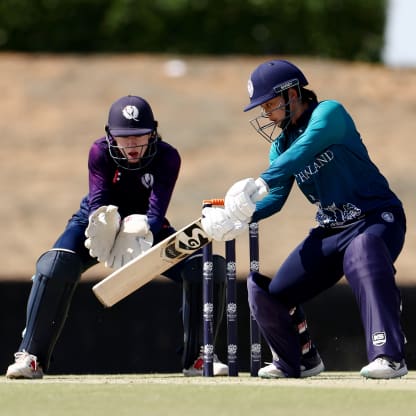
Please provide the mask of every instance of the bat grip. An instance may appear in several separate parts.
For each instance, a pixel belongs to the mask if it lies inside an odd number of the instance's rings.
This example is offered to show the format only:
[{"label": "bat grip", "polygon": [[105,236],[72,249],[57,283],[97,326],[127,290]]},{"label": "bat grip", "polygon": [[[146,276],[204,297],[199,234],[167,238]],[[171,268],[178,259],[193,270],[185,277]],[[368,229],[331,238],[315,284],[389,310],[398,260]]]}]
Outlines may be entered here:
[{"label": "bat grip", "polygon": [[218,198],[215,198],[211,199],[204,199],[203,202],[203,207],[220,206],[224,206],[224,199]]}]

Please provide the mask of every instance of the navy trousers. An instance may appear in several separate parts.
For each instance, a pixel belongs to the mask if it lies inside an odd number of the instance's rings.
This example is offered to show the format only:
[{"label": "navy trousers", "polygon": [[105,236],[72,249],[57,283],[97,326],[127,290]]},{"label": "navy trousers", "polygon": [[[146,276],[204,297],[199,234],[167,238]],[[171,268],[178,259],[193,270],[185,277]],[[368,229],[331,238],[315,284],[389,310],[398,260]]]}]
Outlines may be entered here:
[{"label": "navy trousers", "polygon": [[[333,229],[321,227],[312,229],[306,239],[294,249],[269,283],[265,285],[263,280],[251,277],[248,285],[250,306],[266,339],[275,341],[268,342],[273,352],[279,351],[280,360],[287,374],[298,374],[297,368],[292,371],[286,368],[288,363],[297,363],[298,346],[285,342],[282,347],[280,340],[293,338],[293,333],[289,333],[287,315],[291,308],[315,297],[338,282],[344,275],[352,289],[358,304],[365,333],[367,354],[370,362],[380,355],[386,355],[399,362],[404,356],[404,346],[405,338],[400,325],[401,302],[400,294],[395,282],[395,270],[393,264],[403,247],[406,229],[406,220],[402,207],[389,207],[371,213],[363,219],[344,228]],[[274,363],[279,367],[278,360]],[[273,314],[269,311],[274,308]],[[263,281],[259,286],[258,281]]]}]

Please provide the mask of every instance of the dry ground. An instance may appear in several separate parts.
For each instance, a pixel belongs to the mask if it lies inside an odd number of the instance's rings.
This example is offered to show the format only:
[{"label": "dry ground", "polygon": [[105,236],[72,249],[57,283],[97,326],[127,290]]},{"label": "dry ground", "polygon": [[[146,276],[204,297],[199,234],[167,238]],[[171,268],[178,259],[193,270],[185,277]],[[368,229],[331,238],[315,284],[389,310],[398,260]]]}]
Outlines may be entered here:
[{"label": "dry ground", "polygon": [[[0,183],[2,199],[0,206],[0,258],[2,279],[29,278],[37,257],[52,244],[87,191],[87,153],[91,142],[102,134],[110,104],[120,96],[131,93],[144,96],[151,102],[163,137],[179,149],[183,159],[182,171],[170,209],[170,219],[179,228],[199,216],[202,198],[221,197],[234,180],[258,175],[267,164],[268,144],[250,128],[248,120],[253,114],[242,113],[242,108],[247,102],[246,83],[250,71],[267,57],[180,57],[187,63],[187,73],[181,77],[169,77],[166,72],[166,62],[177,57],[146,55],[111,56],[61,56],[6,54],[0,55],[0,125],[2,149],[0,155]],[[292,57],[293,61],[303,68],[320,99],[332,98],[341,101],[352,114],[373,158],[403,201],[407,210],[409,227],[406,246],[397,264],[399,283],[415,284],[414,255],[416,251],[416,180],[415,156],[416,70],[393,70],[379,65],[340,62]],[[270,274],[313,224],[314,209],[295,189],[283,212],[261,224],[261,269]],[[246,239],[240,238],[238,247],[241,275],[248,270]],[[87,273],[86,278],[107,273],[102,267]]]},{"label": "dry ground", "polygon": [[30,408],[30,414],[34,416],[83,416],[93,414],[104,416],[125,416],[136,415],[163,416],[167,414],[174,416],[197,414],[201,416],[250,416],[254,414],[297,416],[307,414],[311,416],[348,416],[352,414],[387,416],[394,414],[405,416],[413,416],[416,403],[414,373],[400,380],[365,380],[349,373],[331,373],[310,379],[296,380],[268,380],[252,379],[247,375],[237,378],[185,378],[179,374],[157,375],[79,376],[47,377],[43,380],[8,381],[0,378],[1,414],[7,416],[26,416]]},{"label": "dry ground", "polygon": [[178,385],[197,385],[201,386],[224,385],[256,386],[271,387],[296,387],[362,389],[407,390],[416,391],[416,372],[409,372],[409,374],[402,378],[386,380],[379,380],[365,379],[356,372],[325,372],[317,376],[304,379],[275,379],[269,380],[256,377],[252,377],[247,373],[240,373],[239,377],[185,377],[181,374],[177,373],[173,374],[130,374],[108,375],[59,375],[46,376],[41,380],[9,380],[4,377],[0,377],[0,385],[4,383],[10,386],[14,384],[74,384],[128,384],[132,385],[149,384]]}]

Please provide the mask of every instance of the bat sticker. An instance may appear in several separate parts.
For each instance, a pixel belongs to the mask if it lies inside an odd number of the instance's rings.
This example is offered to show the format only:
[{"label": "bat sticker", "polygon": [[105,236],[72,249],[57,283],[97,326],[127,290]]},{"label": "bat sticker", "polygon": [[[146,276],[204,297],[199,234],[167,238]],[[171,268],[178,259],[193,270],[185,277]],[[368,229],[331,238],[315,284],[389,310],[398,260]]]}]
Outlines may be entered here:
[{"label": "bat sticker", "polygon": [[194,226],[188,228],[178,235],[175,236],[170,239],[162,250],[162,258],[167,261],[176,260],[182,257],[185,257],[190,254],[202,247],[210,241],[203,230],[196,224],[192,225]]}]

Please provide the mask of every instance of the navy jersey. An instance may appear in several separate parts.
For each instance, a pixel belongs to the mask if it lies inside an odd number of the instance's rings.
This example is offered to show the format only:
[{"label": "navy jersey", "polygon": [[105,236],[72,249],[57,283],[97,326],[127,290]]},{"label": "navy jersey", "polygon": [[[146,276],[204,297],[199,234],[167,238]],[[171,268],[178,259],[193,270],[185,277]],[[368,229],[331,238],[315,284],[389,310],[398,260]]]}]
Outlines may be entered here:
[{"label": "navy jersey", "polygon": [[89,194],[82,200],[80,212],[88,216],[101,205],[116,205],[122,218],[132,214],[142,214],[147,215],[150,228],[153,234],[157,234],[163,225],[168,224],[166,214],[179,173],[181,161],[178,151],[169,144],[161,140],[157,141],[157,152],[149,164],[138,170],[127,170],[119,167],[110,156],[106,139],[103,137],[95,141],[90,149],[88,162],[89,174]]},{"label": "navy jersey", "polygon": [[318,207],[316,218],[320,225],[335,227],[344,225],[363,217],[369,212],[384,207],[401,205],[400,201],[390,189],[387,181],[371,160],[351,117],[340,103],[329,99],[313,106],[301,116],[296,125],[292,125],[272,143],[270,151],[270,166],[260,176],[269,185],[270,194],[257,204],[252,221],[257,221],[278,212],[284,204],[295,180],[300,189],[309,201]]}]

